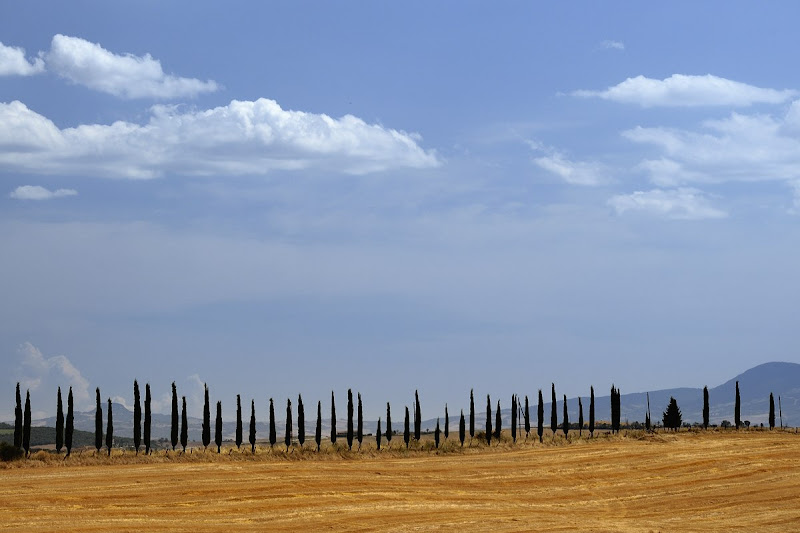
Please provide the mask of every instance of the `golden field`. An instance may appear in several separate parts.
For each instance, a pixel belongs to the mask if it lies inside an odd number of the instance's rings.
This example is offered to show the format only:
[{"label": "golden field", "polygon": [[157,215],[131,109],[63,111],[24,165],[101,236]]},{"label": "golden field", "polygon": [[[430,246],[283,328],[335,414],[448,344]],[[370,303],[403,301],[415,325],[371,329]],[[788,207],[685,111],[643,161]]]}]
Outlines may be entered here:
[{"label": "golden field", "polygon": [[0,530],[77,532],[94,531],[316,531],[320,530],[405,531],[800,531],[800,434],[751,430],[647,435],[637,432],[619,436],[540,444],[501,445],[490,450],[480,445],[461,451],[450,440],[445,451],[374,451],[374,444],[363,452],[277,452],[261,448],[255,458],[248,453],[195,453],[179,456],[162,452],[147,458],[117,451],[111,459],[84,454],[63,461],[41,451],[29,461],[0,465]]}]

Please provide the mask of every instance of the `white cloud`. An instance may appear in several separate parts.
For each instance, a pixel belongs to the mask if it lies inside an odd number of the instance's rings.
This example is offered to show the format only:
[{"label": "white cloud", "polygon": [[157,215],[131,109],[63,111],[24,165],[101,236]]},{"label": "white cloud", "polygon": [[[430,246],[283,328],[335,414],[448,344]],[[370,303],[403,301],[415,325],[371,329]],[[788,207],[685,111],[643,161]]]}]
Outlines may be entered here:
[{"label": "white cloud", "polygon": [[601,48],[606,49],[617,50],[621,50],[619,51],[625,50],[625,46],[622,42],[614,40],[605,40],[600,43]]},{"label": "white cloud", "polygon": [[603,91],[579,90],[572,92],[573,96],[588,98],[595,97],[622,103],[638,104],[643,107],[668,106],[747,106],[757,103],[780,104],[797,95],[797,91],[762,88],[711,75],[691,75],[675,74],[663,80],[647,78],[641,75],[624,81]]},{"label": "white cloud", "polygon": [[9,197],[21,200],[46,200],[60,197],[73,196],[79,194],[74,189],[59,189],[52,191],[40,186],[24,185],[26,186],[20,186],[10,193],[9,192]]},{"label": "white cloud", "polygon": [[559,177],[566,182],[574,185],[595,186],[603,184],[608,181],[604,174],[604,167],[600,164],[595,162],[577,161],[573,161],[566,158],[561,154],[557,152],[546,156],[535,158],[534,161],[539,167]]},{"label": "white cloud", "polygon": [[25,52],[24,48],[7,46],[0,42],[0,76],[27,76],[43,72],[44,70],[44,62],[39,58],[34,59],[31,63],[25,57]]},{"label": "white cloud", "polygon": [[354,174],[361,174],[401,167],[423,168],[439,166],[439,161],[434,152],[426,152],[417,144],[419,136],[367,123],[351,114],[335,119],[325,115],[282,109],[274,100],[261,99],[254,101],[232,101],[229,105],[206,110],[180,112],[175,106],[153,106],[150,121],[143,125],[120,121],[108,125],[92,124],[60,129],[51,121],[31,110],[21,102],[0,103],[0,169],[30,174],[63,174],[76,173],[103,177],[152,178],[170,174],[197,175],[262,175],[277,169],[286,170],[316,168]]},{"label": "white cloud", "polygon": [[631,194],[623,194],[614,196],[607,202],[619,215],[629,212],[639,212],[674,219],[694,220],[723,218],[727,216],[725,212],[713,207],[705,196],[703,192],[692,188],[680,188],[669,190],[655,189],[648,191],[637,191]]},{"label": "white cloud", "polygon": [[89,383],[67,357],[62,355],[46,358],[39,349],[29,342],[26,342],[19,347],[18,354],[21,360],[21,369],[18,379],[22,386],[36,392],[44,384],[54,389],[61,385],[65,403],[70,385],[72,387],[76,408],[80,406],[89,407]]},{"label": "white cloud", "polygon": [[155,59],[149,54],[138,56],[130,54],[120,55],[112,53],[98,44],[79,38],[57,34],[53,37],[50,50],[43,55],[49,70],[66,79],[89,88],[124,98],[143,98],[170,99],[182,97],[193,97],[199,94],[217,91],[219,87],[213,80],[203,81],[198,79],[179,77],[164,73],[160,61]]}]

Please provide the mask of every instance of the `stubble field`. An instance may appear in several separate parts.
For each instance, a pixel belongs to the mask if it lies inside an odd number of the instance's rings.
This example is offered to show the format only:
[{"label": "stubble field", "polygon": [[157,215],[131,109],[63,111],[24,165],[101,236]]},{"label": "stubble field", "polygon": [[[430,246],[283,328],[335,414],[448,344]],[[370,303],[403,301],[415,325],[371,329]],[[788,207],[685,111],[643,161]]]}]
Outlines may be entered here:
[{"label": "stubble field", "polygon": [[194,454],[182,458],[152,457],[75,458],[71,465],[58,461],[33,461],[0,469],[0,530],[77,532],[96,531],[285,531],[350,530],[413,531],[444,530],[483,531],[796,531],[800,522],[800,434],[774,431],[723,432],[637,435],[576,441],[567,445],[526,445],[488,450],[482,447],[440,454],[433,452],[366,451],[359,454],[308,454],[272,455],[265,450],[254,458],[241,455]]}]

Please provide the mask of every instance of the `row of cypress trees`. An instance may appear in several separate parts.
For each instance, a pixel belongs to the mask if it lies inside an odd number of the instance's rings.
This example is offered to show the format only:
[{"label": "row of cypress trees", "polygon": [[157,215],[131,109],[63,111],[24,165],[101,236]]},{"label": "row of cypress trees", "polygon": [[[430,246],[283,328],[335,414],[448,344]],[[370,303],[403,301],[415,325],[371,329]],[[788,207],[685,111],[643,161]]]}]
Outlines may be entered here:
[{"label": "row of cypress trees", "polygon": [[[142,413],[138,381],[133,380],[134,408],[133,440],[137,455],[143,443],[146,455],[151,452],[151,393],[149,383],[145,387],[144,414],[144,432],[142,436]],[[63,412],[62,396],[60,386],[57,394],[56,448],[59,453],[65,447],[67,457],[71,453],[74,429],[73,395],[71,386],[68,394],[66,418]],[[26,393],[24,408],[21,401],[20,386],[17,382],[15,416],[14,445],[29,454],[31,418],[30,391]],[[170,443],[173,452],[179,442],[184,453],[188,444],[188,419],[186,409],[186,397],[182,395],[179,419],[177,387],[173,381]],[[99,454],[104,443],[110,456],[113,445],[113,425],[112,400],[108,398],[105,436],[103,429],[103,410],[99,388],[96,388],[95,447]],[[357,392],[357,419],[354,427],[354,412],[356,408],[352,391],[348,389],[346,438],[348,449],[352,450],[355,437],[359,450],[363,442],[363,410],[361,394]],[[530,436],[531,422],[528,396],[524,400],[524,409],[516,395],[511,396],[511,439],[516,443],[519,414],[523,417],[526,440]],[[501,405],[498,399],[493,425],[491,397],[487,394],[485,436],[486,442],[490,445],[493,438],[498,441],[502,433]],[[211,416],[208,386],[204,384],[204,400],[201,442],[206,450],[211,442]],[[620,432],[621,392],[612,384],[610,399],[611,403],[611,432]],[[676,400],[672,398],[662,416],[664,428],[680,428],[682,418]],[[379,450],[383,436],[389,445],[395,432],[392,427],[391,406],[387,401],[385,433],[381,427],[382,418],[378,419],[376,443]],[[297,413],[297,440],[302,448],[305,441],[305,416],[302,396],[298,396]],[[292,415],[292,401],[287,399],[284,443],[288,451],[293,440]],[[413,437],[418,442],[421,438],[421,408],[418,391],[415,391]],[[222,442],[222,405],[218,400],[216,407],[214,442],[220,454]],[[239,449],[243,442],[243,432],[241,398],[237,395],[235,444]],[[559,429],[555,385],[552,383],[550,428],[554,436]],[[538,392],[537,431],[539,441],[543,442],[544,424],[544,406],[541,388]],[[269,398],[269,443],[272,448],[277,442],[274,402]],[[256,434],[255,401],[251,399],[251,412],[248,439],[255,454]],[[475,417],[474,394],[471,389],[468,415],[470,444],[475,435]],[[322,423],[321,402],[318,402],[314,441],[319,452],[322,441]],[[595,430],[595,402],[594,389],[590,386],[590,397],[588,430],[592,438]],[[335,444],[337,439],[335,395],[332,391],[330,442]],[[411,439],[410,412],[406,405],[402,439],[408,449]],[[564,395],[561,431],[568,437],[570,426],[566,394]],[[467,433],[467,420],[462,409],[459,421],[459,441],[464,446]],[[736,428],[741,427],[739,384],[737,380],[734,414]],[[709,426],[709,394],[704,387],[703,427]],[[584,423],[582,399],[578,397],[578,432],[582,434]],[[775,427],[775,406],[772,392],[770,397],[769,428]],[[445,404],[444,439],[449,439],[449,409]],[[652,429],[648,392],[645,419],[646,431]],[[434,435],[435,447],[439,447],[441,430],[438,418]]]}]

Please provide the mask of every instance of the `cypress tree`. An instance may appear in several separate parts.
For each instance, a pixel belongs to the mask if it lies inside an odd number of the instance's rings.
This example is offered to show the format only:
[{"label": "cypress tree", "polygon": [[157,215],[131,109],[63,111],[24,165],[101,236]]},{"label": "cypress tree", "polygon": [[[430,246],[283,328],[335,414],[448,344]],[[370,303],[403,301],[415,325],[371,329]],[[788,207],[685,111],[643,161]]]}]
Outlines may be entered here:
[{"label": "cypress tree", "polygon": [[489,395],[487,395],[487,401],[486,424],[486,433],[487,445],[491,445],[492,431],[492,423],[491,416],[492,418],[491,407],[491,403]]},{"label": "cypress tree", "polygon": [[769,426],[770,430],[774,429],[775,425],[775,405],[774,400],[773,393],[770,393],[769,404]]},{"label": "cypress tree", "polygon": [[589,420],[589,426],[590,438],[592,438],[595,427],[595,399],[593,387],[592,385],[590,388],[590,397]]},{"label": "cypress tree", "polygon": [[346,437],[349,450],[352,450],[353,436],[353,416],[354,412],[352,391],[348,388],[347,418],[347,430]]},{"label": "cypress tree", "polygon": [[237,394],[236,426],[235,433],[235,444],[239,450],[243,440],[243,432],[242,415],[240,395]]},{"label": "cypress tree", "polygon": [[381,427],[381,418],[379,417],[377,425],[376,434],[376,442],[377,450],[380,451],[381,441],[382,432]]},{"label": "cypress tree", "polygon": [[188,423],[186,407],[186,397],[182,395],[181,425],[180,440],[184,455],[188,442]]},{"label": "cypress tree", "polygon": [[526,436],[526,440],[528,439],[531,427],[530,424],[530,416],[528,396],[526,394],[525,399],[524,420]]},{"label": "cypress tree", "polygon": [[60,386],[59,388],[58,386],[57,397],[56,433],[55,437],[56,441],[56,449],[57,453],[60,453],[63,446],[64,419],[62,398]]},{"label": "cypress tree", "polygon": [[582,431],[584,424],[584,418],[583,413],[582,402],[581,397],[578,397],[579,417],[578,423],[579,427],[579,436],[582,436]]},{"label": "cypress tree", "polygon": [[285,439],[286,451],[288,452],[291,445],[292,439],[292,421],[291,400],[287,398],[286,418],[285,435]]},{"label": "cypress tree", "polygon": [[710,412],[709,403],[709,394],[707,386],[705,386],[703,392],[703,425],[704,429],[707,429],[709,425],[709,416]]},{"label": "cypress tree", "polygon": [[386,426],[386,434],[385,434],[387,442],[387,447],[390,447],[392,436],[391,413],[390,407],[390,403],[388,401],[387,403]]},{"label": "cypress tree", "polygon": [[302,400],[302,396],[298,394],[298,441],[302,449],[305,439],[305,427],[304,406]]},{"label": "cypress tree", "polygon": [[410,419],[408,407],[406,405],[405,409],[404,432],[404,441],[407,449],[408,449],[410,440]]},{"label": "cypress tree", "polygon": [[363,418],[362,401],[360,393],[358,393],[357,419],[357,431],[356,435],[358,443],[358,449],[360,450],[362,445],[363,437]]},{"label": "cypress tree", "polygon": [[538,394],[538,398],[537,419],[538,417],[537,426],[537,433],[541,444],[543,440],[544,425],[543,427],[544,415],[544,409],[542,389],[539,389]]},{"label": "cypress tree", "polygon": [[501,413],[500,401],[498,400],[496,409],[495,414],[496,416],[495,431],[494,435],[499,445],[502,430],[501,428],[502,424]]},{"label": "cypress tree", "polygon": [[256,435],[256,421],[254,404],[254,400],[251,399],[251,415],[249,429],[249,441],[251,445],[251,453],[255,455]]},{"label": "cypress tree", "polygon": [[30,394],[28,389],[26,392],[26,398],[23,416],[22,443],[26,458],[29,454],[30,448],[31,420]]},{"label": "cypress tree", "polygon": [[65,437],[66,457],[69,457],[71,453],[72,443],[73,439],[74,425],[73,398],[72,389],[70,386],[67,402],[67,411],[65,427]]},{"label": "cypress tree", "polygon": [[272,449],[277,441],[275,421],[274,408],[273,400],[274,399],[270,398],[269,413],[269,436],[270,448]]},{"label": "cypress tree", "polygon": [[146,386],[144,408],[145,409],[144,416],[144,436],[145,454],[149,456],[151,444],[151,395],[149,383],[147,383]]},{"label": "cypress tree", "polygon": [[475,415],[474,402],[473,391],[471,388],[470,395],[469,423],[470,446],[475,433]]},{"label": "cypress tree", "polygon": [[462,449],[465,441],[466,426],[464,414],[462,409],[460,414],[459,429],[459,437]]},{"label": "cypress tree", "polygon": [[516,395],[512,395],[511,421],[511,429],[512,441],[516,444],[517,432],[517,404]]},{"label": "cypress tree", "polygon": [[781,396],[779,395],[778,399],[779,419],[780,428],[783,429],[782,420],[782,411],[781,400]]},{"label": "cypress tree", "polygon": [[202,435],[202,442],[205,450],[210,443],[211,439],[210,432],[210,415],[209,394],[207,384],[204,383],[204,405],[203,412]]},{"label": "cypress tree", "polygon": [[617,417],[616,410],[616,389],[613,383],[612,385],[610,395],[611,419],[612,433],[615,433],[617,430],[616,421]]},{"label": "cypress tree", "polygon": [[436,449],[438,449],[440,440],[440,421],[438,417],[434,435],[435,445]]},{"label": "cypress tree", "polygon": [[563,420],[562,429],[564,433],[564,437],[568,439],[569,425],[569,418],[568,413],[567,398],[564,394],[563,405]]},{"label": "cypress tree", "polygon": [[103,443],[102,409],[100,397],[100,392],[98,387],[96,390],[96,406],[95,429],[95,444],[96,450],[98,454],[102,447]]},{"label": "cypress tree", "polygon": [[735,424],[737,431],[741,424],[741,418],[740,413],[741,406],[739,386],[739,382],[736,380],[735,403]]},{"label": "cypress tree", "polygon": [[15,416],[14,439],[14,447],[18,449],[22,447],[23,419],[23,411],[20,390],[20,383],[17,381],[16,388],[16,397]]},{"label": "cypress tree", "polygon": [[171,422],[171,444],[173,452],[178,443],[179,429],[179,421],[178,400],[175,382],[172,382],[172,399]]},{"label": "cypress tree", "polygon": [[134,380],[134,402],[133,425],[133,436],[136,455],[138,455],[139,448],[141,444],[141,407],[139,386],[137,380]]},{"label": "cypress tree", "polygon": [[551,430],[553,434],[554,438],[558,427],[557,414],[557,402],[555,388],[553,382],[552,386],[551,401]]},{"label": "cypress tree", "polygon": [[415,390],[415,405],[414,428],[414,437],[417,442],[421,439],[421,409],[419,401],[418,391]]},{"label": "cypress tree", "polygon": [[444,437],[445,441],[448,439],[449,435],[449,415],[447,403],[446,402],[445,409],[445,416],[444,433]]},{"label": "cypress tree", "polygon": [[331,399],[331,430],[330,439],[332,444],[335,444],[337,439],[336,424],[335,400],[333,391],[332,390]]},{"label": "cypress tree", "polygon": [[647,407],[645,419],[645,428],[648,433],[651,429],[650,404],[649,399],[649,391],[647,394]]},{"label": "cypress tree", "polygon": [[222,453],[221,452],[222,436],[222,429],[223,431],[222,422],[222,412],[221,401],[218,401],[216,408],[215,443],[218,449],[218,454]]},{"label": "cypress tree", "polygon": [[615,418],[614,423],[616,432],[619,433],[621,426],[621,393],[619,387],[615,391]]},{"label": "cypress tree", "polygon": [[111,449],[113,445],[113,423],[112,402],[110,397],[108,400],[108,413],[107,420],[106,441],[106,445],[109,458],[111,454]]},{"label": "cypress tree", "polygon": [[319,452],[321,448],[322,431],[321,414],[321,401],[318,401],[318,408],[316,424],[315,433],[315,441],[317,448],[317,452]]}]

